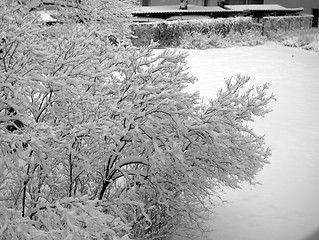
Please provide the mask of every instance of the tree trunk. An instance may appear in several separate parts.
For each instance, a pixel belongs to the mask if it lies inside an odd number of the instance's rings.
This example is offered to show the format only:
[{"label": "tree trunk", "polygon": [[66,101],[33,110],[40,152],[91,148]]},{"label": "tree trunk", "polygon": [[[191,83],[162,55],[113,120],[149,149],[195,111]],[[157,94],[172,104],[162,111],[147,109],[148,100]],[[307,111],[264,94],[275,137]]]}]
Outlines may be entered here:
[{"label": "tree trunk", "polygon": [[180,9],[185,10],[189,9],[188,8],[188,0],[181,0],[180,7]]},{"label": "tree trunk", "polygon": [[142,6],[149,6],[149,0],[142,0]]}]

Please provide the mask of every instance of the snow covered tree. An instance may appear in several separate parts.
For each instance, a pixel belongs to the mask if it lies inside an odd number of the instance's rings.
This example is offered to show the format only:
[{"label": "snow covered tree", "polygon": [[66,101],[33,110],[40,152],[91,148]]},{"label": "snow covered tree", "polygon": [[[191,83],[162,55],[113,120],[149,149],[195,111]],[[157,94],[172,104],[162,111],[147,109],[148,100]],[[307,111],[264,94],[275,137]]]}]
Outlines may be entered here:
[{"label": "snow covered tree", "polygon": [[[255,175],[267,161],[269,150],[264,148],[264,138],[256,135],[246,124],[254,115],[263,116],[268,112],[267,103],[275,97],[266,95],[267,85],[244,91],[244,85],[249,79],[240,75],[235,82],[228,81],[226,90],[222,90],[207,106],[200,105],[199,95],[185,92],[186,85],[194,83],[196,79],[187,73],[185,54],[169,50],[154,55],[152,46],[139,49],[128,43],[130,16],[123,1],[100,0],[96,1],[82,1],[77,7],[76,16],[64,16],[63,24],[48,26],[36,21],[36,16],[29,12],[28,5],[21,5],[14,1],[9,4],[1,3],[0,18],[0,194],[0,236],[4,239],[132,239],[164,239],[178,228],[190,228],[198,223],[204,211],[209,207],[218,187],[225,185],[237,188],[242,181],[253,182]],[[118,42],[111,41],[109,36],[114,36]]]}]

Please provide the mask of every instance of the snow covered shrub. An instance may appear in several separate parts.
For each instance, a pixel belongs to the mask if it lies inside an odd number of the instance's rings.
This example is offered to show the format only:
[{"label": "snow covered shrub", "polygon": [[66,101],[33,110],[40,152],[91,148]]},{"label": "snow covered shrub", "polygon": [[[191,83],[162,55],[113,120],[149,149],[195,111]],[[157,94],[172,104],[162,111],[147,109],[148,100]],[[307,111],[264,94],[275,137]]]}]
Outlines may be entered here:
[{"label": "snow covered shrub", "polygon": [[224,37],[233,32],[243,34],[248,31],[253,31],[260,35],[262,30],[261,25],[253,22],[252,18],[248,17],[238,17],[234,18],[205,19],[175,21],[167,21],[154,23],[136,24],[132,25],[132,30],[136,37],[132,39],[135,46],[143,46],[150,43],[151,41],[158,42],[160,47],[177,47],[181,45],[188,45],[183,39],[191,38],[191,40],[195,40],[196,37],[201,35],[205,37],[204,41],[212,35],[216,38],[216,35]]},{"label": "snow covered shrub", "polygon": [[224,44],[225,47],[232,46],[254,46],[262,44],[265,40],[266,38],[261,35],[260,32],[257,32],[253,30],[247,30],[242,33],[238,32],[231,31],[223,40]]},{"label": "snow covered shrub", "polygon": [[286,46],[293,47],[299,47],[308,50],[319,52],[319,33],[318,29],[314,28],[312,29],[305,29],[293,30],[285,32],[279,32],[275,33],[275,32],[268,34],[268,39],[279,42]]},{"label": "snow covered shrub", "polygon": [[[76,156],[75,151],[81,145],[84,152],[90,147],[84,142],[78,143],[76,135],[81,129],[81,119],[75,119],[80,115],[85,118],[85,112],[73,112],[70,108],[74,104],[80,108],[85,106],[85,100],[80,98],[82,91],[88,91],[99,73],[105,58],[113,58],[104,54],[113,51],[113,46],[108,40],[109,33],[124,42],[130,31],[116,13],[113,17],[90,14],[90,19],[80,24],[72,18],[61,25],[57,24],[51,27],[47,27],[37,20],[37,16],[29,12],[29,1],[24,1],[27,5],[21,5],[15,0],[7,3],[1,2],[0,21],[0,59],[0,202],[0,236],[5,239],[127,239],[128,226],[109,214],[104,213],[105,209],[98,206],[102,202],[92,198],[83,200],[83,196],[91,192],[94,187],[94,182],[90,181],[91,177],[88,172],[80,172],[79,166],[84,166],[86,162],[76,161],[86,154]],[[109,5],[106,1],[82,1],[77,14],[87,14],[90,4],[95,4],[96,9],[108,7],[106,11],[115,12],[122,18],[125,14],[130,17],[124,10],[122,3],[114,4],[111,0]],[[108,200],[108,205],[112,206],[112,202]]]},{"label": "snow covered shrub", "polygon": [[210,48],[212,44],[211,45],[212,41],[211,36],[205,35],[201,33],[195,32],[191,32],[189,33],[185,33],[183,37],[181,38],[179,47],[183,48],[184,49],[205,49]]},{"label": "snow covered shrub", "polygon": [[[126,40],[121,29],[119,34],[112,28],[111,34],[119,37],[118,45],[110,42],[108,36],[114,23],[104,23],[104,15],[96,14],[90,7],[91,1],[81,1],[84,15],[88,13],[86,7],[94,12],[81,23],[71,21],[49,27],[37,22],[25,7],[14,2],[9,6],[2,3],[0,13],[1,44],[0,79],[0,234],[8,239],[140,239],[165,238],[178,228],[188,228],[196,225],[213,201],[217,188],[223,185],[238,187],[242,181],[253,182],[254,176],[267,161],[269,150],[264,148],[264,141],[245,125],[247,121],[251,121],[253,115],[263,116],[269,111],[266,106],[273,96],[266,96],[267,85],[244,91],[244,85],[249,79],[239,76],[235,82],[227,81],[227,89],[219,92],[217,98],[205,106],[199,105],[199,95],[186,93],[185,88],[196,80],[186,72],[186,54],[173,51],[164,51],[154,55],[152,46],[137,49]],[[112,19],[116,22],[126,13],[117,8]],[[96,1],[94,6],[105,8],[107,1]]]},{"label": "snow covered shrub", "polygon": [[0,236],[0,240],[15,239],[77,239],[81,240],[88,239],[115,240],[129,240],[129,237],[124,233],[129,231],[122,220],[111,215],[103,213],[102,208],[104,202],[96,200],[90,200],[87,195],[79,198],[65,198],[59,199],[53,203],[45,202],[38,202],[34,208],[29,208],[25,218],[21,218],[21,213],[15,209],[0,206],[0,225],[1,223]]},{"label": "snow covered shrub", "polygon": [[284,34],[287,32],[295,30],[307,29],[311,29],[313,16],[311,15],[300,15],[296,16],[276,16],[264,17],[261,22],[262,22],[263,26],[263,32],[265,36],[271,35],[275,33],[280,33]]},{"label": "snow covered shrub", "polygon": [[241,33],[237,31],[231,31],[226,35],[216,33],[212,32],[206,33],[200,33],[196,32],[186,33],[183,36],[180,40],[180,44],[179,47],[186,49],[198,49],[217,48],[221,48],[235,46],[254,46],[262,44],[265,40],[265,37],[261,36],[260,32],[252,30],[247,30]]},{"label": "snow covered shrub", "polygon": [[180,43],[179,47],[187,49],[201,49],[214,48],[236,46],[253,46],[261,44],[264,42],[264,38],[261,34],[260,26],[253,23],[251,18],[241,18],[227,19],[219,19],[215,20],[216,24],[207,25],[203,24],[202,28],[198,28],[197,31],[185,31],[180,39]]}]

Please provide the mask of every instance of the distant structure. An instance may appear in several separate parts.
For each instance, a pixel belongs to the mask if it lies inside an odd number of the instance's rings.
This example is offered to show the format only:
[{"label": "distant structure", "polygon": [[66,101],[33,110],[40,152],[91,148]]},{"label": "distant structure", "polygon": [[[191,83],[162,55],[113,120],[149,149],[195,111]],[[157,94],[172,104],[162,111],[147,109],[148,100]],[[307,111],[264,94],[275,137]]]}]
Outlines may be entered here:
[{"label": "distant structure", "polygon": [[[319,9],[319,0],[224,0],[225,5],[230,5],[253,4],[277,4],[289,8],[300,8],[298,7],[304,8],[304,14],[310,14],[314,15],[314,27],[318,27]],[[181,0],[139,0],[143,6],[152,6],[173,5],[179,5]],[[188,5],[211,6],[218,6],[219,0],[188,0]]]}]

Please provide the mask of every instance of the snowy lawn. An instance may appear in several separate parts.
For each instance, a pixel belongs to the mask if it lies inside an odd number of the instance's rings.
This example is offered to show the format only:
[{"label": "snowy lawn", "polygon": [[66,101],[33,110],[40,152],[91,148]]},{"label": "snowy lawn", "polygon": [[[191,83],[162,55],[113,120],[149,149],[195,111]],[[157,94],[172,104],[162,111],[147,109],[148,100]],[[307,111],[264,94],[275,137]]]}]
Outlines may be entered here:
[{"label": "snowy lawn", "polygon": [[252,47],[235,47],[223,49],[197,50],[186,50],[189,54],[188,60],[189,72],[197,77],[198,81],[195,85],[188,88],[189,92],[198,90],[206,102],[212,96],[216,96],[217,90],[225,86],[224,79],[239,74],[251,75],[251,84],[269,83],[270,91],[275,94],[277,101],[270,104],[273,112],[264,118],[259,118],[251,125],[258,134],[266,133],[266,144],[272,149],[271,164],[266,166],[256,178],[262,184],[254,187],[246,185],[240,190],[225,189],[224,199],[229,203],[217,209],[212,221],[207,224],[215,230],[207,235],[209,240],[302,240],[319,229],[319,70],[319,53],[306,51],[301,49],[285,47],[274,43],[266,43],[265,45]]}]

